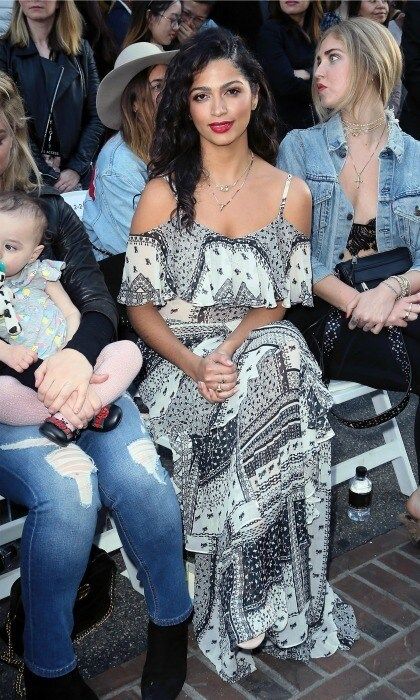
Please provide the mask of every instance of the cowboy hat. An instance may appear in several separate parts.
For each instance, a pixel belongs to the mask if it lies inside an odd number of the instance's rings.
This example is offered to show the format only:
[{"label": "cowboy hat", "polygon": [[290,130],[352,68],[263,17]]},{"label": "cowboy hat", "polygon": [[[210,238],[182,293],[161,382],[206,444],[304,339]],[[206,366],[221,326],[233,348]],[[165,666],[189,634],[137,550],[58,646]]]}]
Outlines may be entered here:
[{"label": "cowboy hat", "polygon": [[105,126],[118,131],[121,126],[121,111],[120,102],[124,90],[133,77],[145,69],[160,64],[167,65],[178,51],[164,51],[156,45],[148,42],[139,42],[128,46],[118,56],[113,70],[102,80],[98,88],[96,103],[98,115]]}]

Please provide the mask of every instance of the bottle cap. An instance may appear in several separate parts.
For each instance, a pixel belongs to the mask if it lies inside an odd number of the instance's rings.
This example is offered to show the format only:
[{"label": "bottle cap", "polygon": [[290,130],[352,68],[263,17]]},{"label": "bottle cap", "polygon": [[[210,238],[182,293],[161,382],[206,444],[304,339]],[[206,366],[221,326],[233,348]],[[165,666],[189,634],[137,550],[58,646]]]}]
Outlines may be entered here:
[{"label": "bottle cap", "polygon": [[360,466],[356,467],[356,476],[361,479],[365,478],[367,474],[367,468],[363,466]]}]

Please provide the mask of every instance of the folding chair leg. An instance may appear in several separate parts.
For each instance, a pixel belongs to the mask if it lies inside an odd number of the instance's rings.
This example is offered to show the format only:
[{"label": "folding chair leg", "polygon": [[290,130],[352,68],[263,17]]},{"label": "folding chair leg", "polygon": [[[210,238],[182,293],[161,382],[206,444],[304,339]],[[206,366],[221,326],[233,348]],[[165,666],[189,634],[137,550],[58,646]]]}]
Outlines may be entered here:
[{"label": "folding chair leg", "polygon": [[[398,450],[399,456],[391,460],[394,470],[401,492],[405,495],[409,496],[418,487],[412,469],[401,435],[396,419],[393,419],[385,423],[382,429],[383,436],[385,443],[393,443],[398,445]],[[391,404],[387,391],[382,391],[372,396],[372,401],[376,413],[378,414],[390,408]]]}]

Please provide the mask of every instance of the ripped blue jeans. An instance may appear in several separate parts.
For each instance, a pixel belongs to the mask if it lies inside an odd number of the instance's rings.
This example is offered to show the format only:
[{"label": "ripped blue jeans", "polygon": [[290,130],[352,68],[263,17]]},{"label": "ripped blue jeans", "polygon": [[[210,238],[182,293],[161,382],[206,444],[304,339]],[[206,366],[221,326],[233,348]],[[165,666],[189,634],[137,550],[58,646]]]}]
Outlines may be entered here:
[{"label": "ripped blue jeans", "polygon": [[119,426],[109,433],[83,432],[77,443],[61,448],[40,435],[36,426],[19,427],[0,425],[0,494],[28,508],[21,544],[21,576],[25,618],[24,645],[26,666],[33,672],[43,677],[56,677],[70,672],[77,664],[70,636],[73,625],[73,607],[78,587],[85,570],[95,532],[98,511],[103,505],[111,511],[125,550],[137,568],[139,580],[144,587],[149,614],[153,621],[161,625],[175,624],[187,619],[192,608],[186,583],[183,561],[182,526],[178,503],[168,474],[161,464],[137,408],[129,396],[125,395],[117,402],[123,410],[123,418]]}]

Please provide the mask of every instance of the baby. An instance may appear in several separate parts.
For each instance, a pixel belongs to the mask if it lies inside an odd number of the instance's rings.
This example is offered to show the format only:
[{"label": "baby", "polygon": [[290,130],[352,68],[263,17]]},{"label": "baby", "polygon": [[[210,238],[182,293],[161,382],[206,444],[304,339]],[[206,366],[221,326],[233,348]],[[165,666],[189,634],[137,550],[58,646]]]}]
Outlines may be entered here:
[{"label": "baby", "polygon": [[[50,416],[48,411],[38,399],[35,390],[35,362],[48,358],[67,344],[79,327],[81,315],[59,281],[65,263],[53,260],[38,260],[44,248],[42,243],[47,227],[47,220],[36,199],[20,193],[2,193],[0,197],[0,263],[6,274],[5,287],[1,292],[4,298],[7,317],[0,317],[0,422],[13,425],[31,425],[40,423],[40,415],[45,418],[40,426],[40,433],[62,446],[75,439],[80,432],[60,413]],[[108,405],[126,390],[140,370],[142,362],[141,353],[135,344],[129,341],[120,341],[106,346],[100,354],[95,366],[95,373],[109,375],[105,382],[94,385],[103,407],[87,426],[94,430],[107,431],[116,427],[122,418],[121,408],[114,404]],[[10,315],[15,310],[17,323],[10,323]],[[23,372],[25,376],[25,385],[18,381]]]}]

